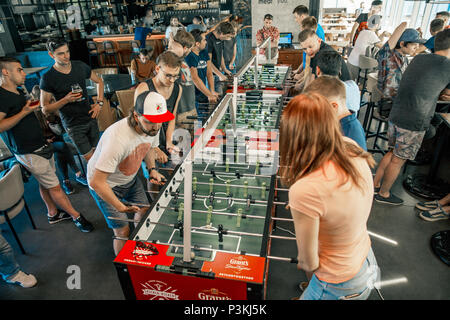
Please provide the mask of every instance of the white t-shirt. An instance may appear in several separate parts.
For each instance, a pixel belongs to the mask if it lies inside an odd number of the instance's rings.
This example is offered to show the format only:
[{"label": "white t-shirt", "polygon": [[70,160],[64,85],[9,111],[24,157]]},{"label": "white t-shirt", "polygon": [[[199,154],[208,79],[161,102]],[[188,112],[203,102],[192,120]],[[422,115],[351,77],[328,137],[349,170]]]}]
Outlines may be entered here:
[{"label": "white t-shirt", "polygon": [[119,185],[124,185],[132,181],[137,173],[141,165],[143,160],[150,149],[159,145],[159,133],[153,137],[145,135],[140,135],[132,128],[128,125],[126,117],[107,128],[100,140],[92,157],[89,161],[87,167],[87,174],[88,182],[94,173],[94,168],[111,174],[107,180],[108,185],[112,188]]},{"label": "white t-shirt", "polygon": [[367,30],[362,30],[359,34],[354,46],[348,58],[348,62],[354,66],[358,66],[359,64],[359,57],[360,55],[364,55],[366,54],[366,50],[368,46],[378,42],[380,42],[380,40],[374,31],[365,29]]},{"label": "white t-shirt", "polygon": [[346,87],[346,104],[348,109],[355,112],[358,112],[360,108],[360,91],[358,86],[355,81],[351,80],[350,80],[343,82]]},{"label": "white t-shirt", "polygon": [[170,38],[170,34],[171,32],[173,37],[174,37],[179,29],[181,28],[179,27],[174,27],[169,25],[166,29],[165,36],[166,39],[169,39]]}]

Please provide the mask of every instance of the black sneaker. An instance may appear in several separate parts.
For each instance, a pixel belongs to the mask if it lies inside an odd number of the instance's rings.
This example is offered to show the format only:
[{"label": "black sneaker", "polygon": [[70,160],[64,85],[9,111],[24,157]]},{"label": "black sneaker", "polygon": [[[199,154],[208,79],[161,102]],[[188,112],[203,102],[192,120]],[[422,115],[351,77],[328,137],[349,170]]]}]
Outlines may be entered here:
[{"label": "black sneaker", "polygon": [[80,214],[80,215],[77,219],[73,220],[76,226],[83,232],[91,232],[94,228],[92,224],[88,221]]},{"label": "black sneaker", "polygon": [[382,197],[379,193],[374,196],[375,201],[378,201],[376,202],[392,205],[402,205],[404,201],[391,193],[390,192],[390,196],[388,198]]},{"label": "black sneaker", "polygon": [[61,183],[62,188],[67,195],[73,194],[74,192],[74,190],[70,182],[70,180],[63,180],[62,185]]},{"label": "black sneaker", "polygon": [[66,212],[59,209],[58,208],[57,214],[53,216],[48,216],[48,220],[50,224],[54,224],[62,221],[65,220],[71,219],[71,216],[67,213]]}]

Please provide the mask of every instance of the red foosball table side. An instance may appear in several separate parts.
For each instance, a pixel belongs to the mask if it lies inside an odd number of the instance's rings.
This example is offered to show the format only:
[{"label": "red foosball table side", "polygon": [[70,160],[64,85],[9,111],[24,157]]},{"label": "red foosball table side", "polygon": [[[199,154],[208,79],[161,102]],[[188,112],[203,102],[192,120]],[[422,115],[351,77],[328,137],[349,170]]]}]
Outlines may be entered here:
[{"label": "red foosball table side", "polygon": [[230,253],[217,252],[213,261],[198,262],[198,273],[175,272],[173,266],[176,262],[174,257],[167,255],[168,245],[146,243],[143,247],[136,241],[128,240],[114,261],[125,298],[129,300],[262,300],[265,262],[266,259],[262,257],[242,255]]}]

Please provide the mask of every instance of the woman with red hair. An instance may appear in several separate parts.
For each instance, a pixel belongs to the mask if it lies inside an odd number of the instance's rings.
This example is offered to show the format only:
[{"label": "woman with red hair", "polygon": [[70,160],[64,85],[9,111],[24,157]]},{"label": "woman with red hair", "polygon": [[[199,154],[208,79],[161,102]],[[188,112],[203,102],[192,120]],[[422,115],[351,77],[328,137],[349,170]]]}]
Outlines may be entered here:
[{"label": "woman with red hair", "polygon": [[289,207],[293,217],[298,249],[298,268],[305,271],[310,281],[299,285],[304,291],[300,299],[307,300],[352,299],[367,299],[379,274],[376,260],[372,250],[366,224],[370,213],[373,197],[373,182],[370,167],[375,164],[371,155],[363,150],[353,141],[342,135],[336,114],[326,98],[318,94],[299,94],[288,104],[283,112],[280,128],[280,174],[283,184],[289,188]]}]

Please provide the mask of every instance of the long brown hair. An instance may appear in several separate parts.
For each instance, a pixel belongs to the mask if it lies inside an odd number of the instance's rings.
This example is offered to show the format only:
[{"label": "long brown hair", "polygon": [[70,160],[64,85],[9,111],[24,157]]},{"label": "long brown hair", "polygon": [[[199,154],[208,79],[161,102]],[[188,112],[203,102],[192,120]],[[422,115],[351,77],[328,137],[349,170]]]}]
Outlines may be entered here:
[{"label": "long brown hair", "polygon": [[332,161],[340,170],[342,177],[341,185],[345,184],[350,178],[355,185],[362,189],[361,176],[351,161],[352,156],[365,158],[371,168],[375,163],[371,155],[353,143],[345,141],[340,130],[340,125],[335,112],[326,98],[316,93],[309,93],[299,95],[292,99],[283,111],[280,127],[280,174],[282,183],[286,186],[291,186],[299,179],[323,167],[328,161]]}]

